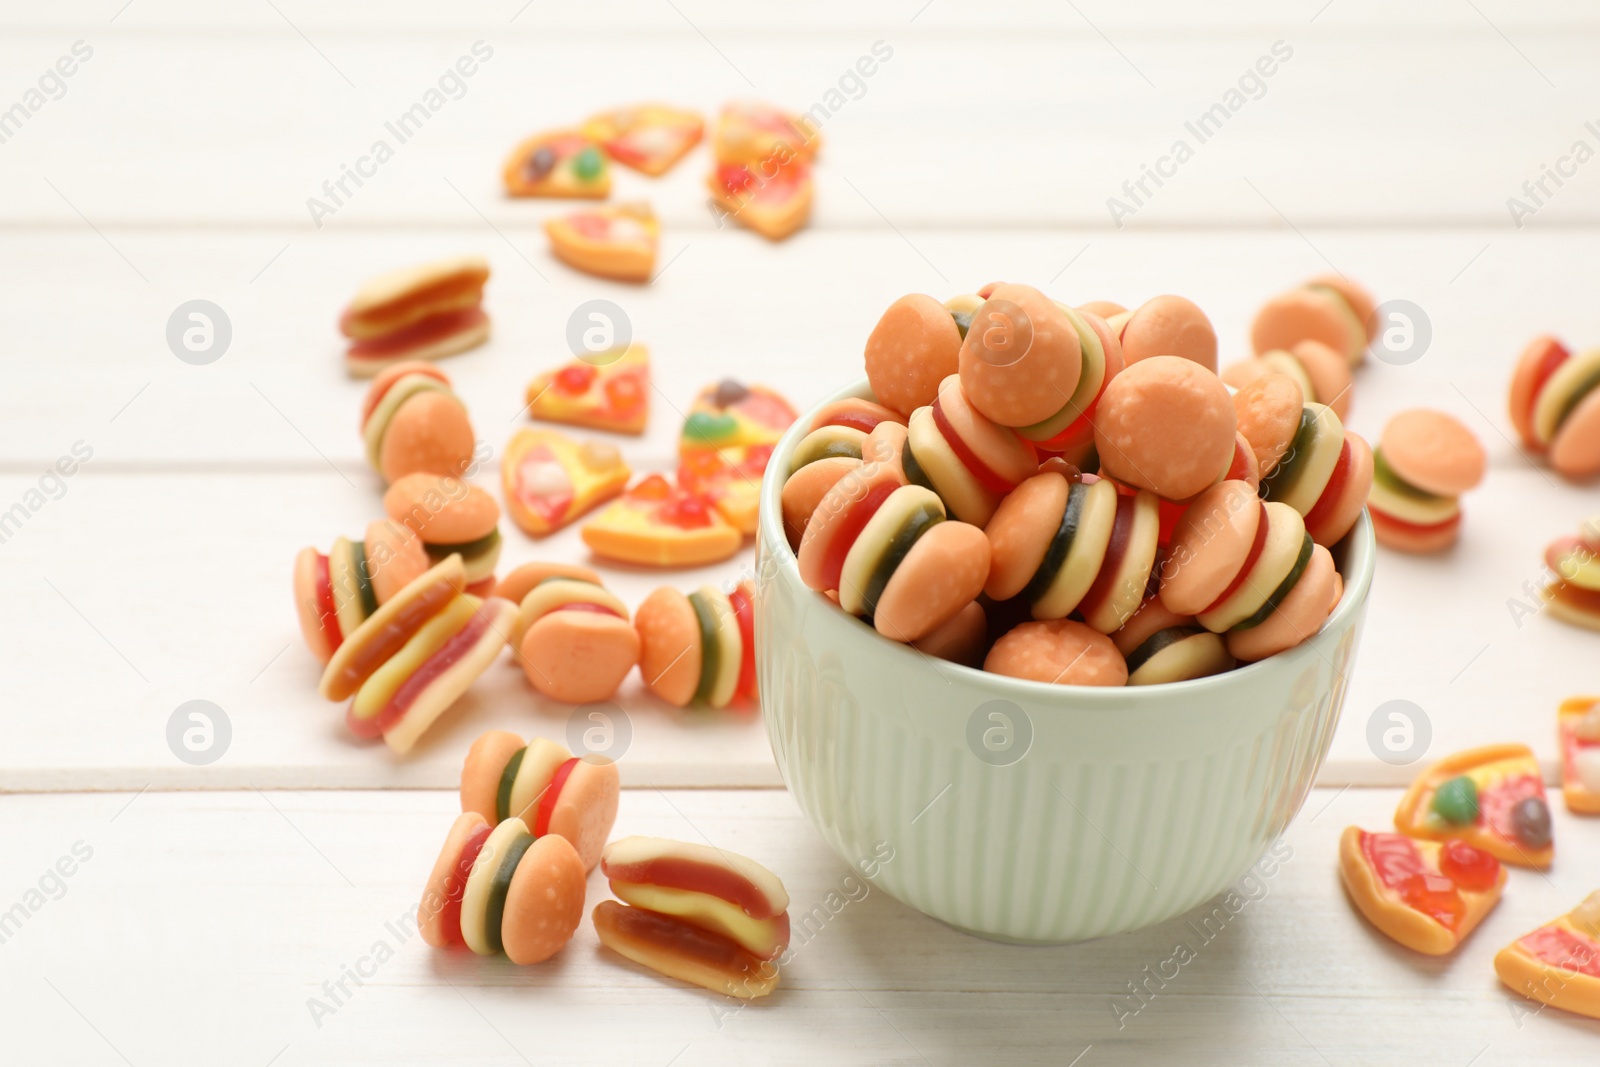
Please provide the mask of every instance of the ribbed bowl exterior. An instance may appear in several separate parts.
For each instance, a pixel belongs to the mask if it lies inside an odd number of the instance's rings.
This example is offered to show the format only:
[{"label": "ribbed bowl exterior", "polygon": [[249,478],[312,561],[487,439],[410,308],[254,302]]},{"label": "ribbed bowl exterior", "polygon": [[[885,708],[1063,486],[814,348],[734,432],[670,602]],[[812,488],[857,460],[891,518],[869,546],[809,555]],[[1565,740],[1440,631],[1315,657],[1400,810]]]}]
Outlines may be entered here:
[{"label": "ribbed bowl exterior", "polygon": [[[1366,515],[1341,547],[1347,591],[1322,632],[1294,650],[1222,676],[1165,686],[1098,689],[1053,686],[1004,678],[934,659],[881,637],[804,586],[781,527],[778,491],[805,417],[777,448],[767,472],[758,542],[757,671],[765,720],[779,771],[808,819],[848,865],[875,869],[874,885],[932,918],[985,937],[1018,942],[1069,942],[1148,926],[1187,910],[1239,879],[1296,815],[1327,752],[1342,704],[1365,610],[1375,552]],[[838,394],[871,396],[863,383]]]}]

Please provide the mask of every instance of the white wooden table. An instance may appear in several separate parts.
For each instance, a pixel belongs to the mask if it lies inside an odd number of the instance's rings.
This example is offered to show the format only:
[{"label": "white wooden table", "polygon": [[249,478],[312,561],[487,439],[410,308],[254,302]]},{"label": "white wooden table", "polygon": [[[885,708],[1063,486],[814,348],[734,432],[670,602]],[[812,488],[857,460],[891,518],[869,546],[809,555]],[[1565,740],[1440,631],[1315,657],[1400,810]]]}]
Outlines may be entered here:
[{"label": "white wooden table", "polygon": [[[1555,702],[1600,685],[1596,637],[1510,608],[1540,576],[1542,545],[1600,509],[1600,493],[1556,481],[1519,454],[1502,410],[1511,361],[1528,336],[1547,329],[1585,346],[1600,339],[1591,265],[1600,218],[1600,162],[1562,162],[1579,140],[1600,151],[1599,15],[1585,3],[1323,1],[1115,4],[816,3],[771,11],[720,0],[627,0],[561,7],[513,0],[389,4],[108,0],[0,5],[0,115],[20,101],[28,117],[0,125],[1,508],[26,510],[0,544],[0,674],[0,912],[22,902],[28,920],[0,944],[6,1062],[268,1064],[396,1062],[1393,1063],[1593,1062],[1600,1024],[1525,1007],[1493,979],[1492,952],[1600,886],[1600,826],[1557,812],[1558,865],[1546,876],[1516,870],[1504,901],[1455,958],[1425,961],[1374,935],[1337,888],[1334,841],[1345,824],[1382,828],[1416,766],[1390,767],[1368,745],[1368,718],[1387,700],[1413,701],[1431,725],[1430,757],[1489,741],[1520,740],[1553,762]],[[772,1000],[745,1009],[602,958],[590,929],[546,968],[439,955],[385,926],[412,906],[449,818],[463,748],[490,726],[562,736],[567,714],[534,698],[514,668],[497,665],[408,761],[347,740],[296,631],[287,576],[296,549],[356,532],[379,511],[380,484],[363,463],[355,426],[363,386],[344,377],[333,319],[360,279],[392,266],[462,251],[489,256],[492,344],[446,365],[495,455],[517,424],[524,381],[564,355],[567,316],[587,298],[618,301],[654,354],[658,396],[648,436],[624,447],[636,470],[671,470],[680,409],[701,384],[732,374],[775,386],[803,407],[859,372],[861,343],[882,308],[907,290],[947,295],[999,278],[1027,281],[1074,301],[1183,292],[1212,315],[1227,362],[1242,356],[1251,312],[1270,293],[1332,267],[1425,311],[1434,339],[1421,360],[1361,371],[1350,424],[1372,437],[1401,406],[1438,405],[1466,418],[1492,456],[1457,550],[1432,560],[1383,555],[1345,714],[1317,789],[1283,843],[1293,856],[1147,1005],[1127,993],[1193,934],[1193,916],[1138,933],[1060,949],[1003,948],[952,932],[871,891],[817,925]],[[497,167],[517,138],[611,105],[657,97],[710,111],[738,95],[828,110],[813,225],[779,247],[715,223],[702,194],[705,148],[656,182],[622,170],[614,197],[648,197],[664,221],[663,273],[647,288],[612,285],[569,272],[549,258],[538,223],[563,205],[502,199]],[[782,791],[758,718],[674,713],[630,683],[618,699],[633,729],[617,832],[707,838],[769,863],[805,912],[848,876]],[[479,40],[494,54],[321,228],[305,206]],[[233,325],[230,350],[208,367],[180,363],[164,340],[171,311],[195,297],[216,302]],[[167,748],[168,717],[191,698],[220,705],[233,734],[220,760],[191,768]],[[1290,52],[1203,145],[1186,129],[1278,43]],[[1181,137],[1195,153],[1116,226],[1106,205]],[[630,603],[664,580],[686,588],[749,564],[749,557],[700,573],[606,572]],[[505,564],[584,555],[574,530],[537,545],[506,524]],[[69,480],[39,480],[75,444],[93,454]],[[1522,188],[1547,166],[1572,173],[1536,205]],[[881,40],[893,55],[859,83],[840,78]],[[374,973],[336,1004],[325,989],[346,967]],[[39,80],[81,41],[71,78]],[[81,841],[70,879],[45,875]],[[1509,196],[1537,208],[1514,225]]]}]

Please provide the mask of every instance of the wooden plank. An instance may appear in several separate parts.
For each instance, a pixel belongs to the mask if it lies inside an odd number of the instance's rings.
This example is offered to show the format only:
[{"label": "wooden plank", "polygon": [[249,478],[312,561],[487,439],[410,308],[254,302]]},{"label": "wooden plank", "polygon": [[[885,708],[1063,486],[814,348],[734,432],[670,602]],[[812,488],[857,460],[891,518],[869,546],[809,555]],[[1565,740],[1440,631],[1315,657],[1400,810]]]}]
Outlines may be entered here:
[{"label": "wooden plank", "polygon": [[883,28],[999,34],[1018,30],[1091,36],[1098,30],[1140,36],[1261,29],[1283,25],[1334,28],[1383,26],[1388,32],[1412,30],[1537,33],[1598,26],[1593,7],[1579,0],[1546,0],[1534,6],[1506,0],[1481,0],[1471,7],[1446,0],[1420,0],[1397,7],[1382,0],[1278,0],[1242,0],[1224,5],[1195,5],[1176,0],[1149,0],[1134,7],[1109,0],[1082,0],[1070,6],[1035,0],[974,6],[924,0],[907,0],[869,5],[832,0],[803,5],[750,5],[731,0],[684,0],[669,6],[645,0],[600,0],[577,8],[527,5],[526,0],[470,0],[448,5],[409,0],[385,4],[383,26],[374,26],[370,9],[356,0],[283,0],[272,5],[212,5],[200,0],[141,0],[132,8],[123,0],[66,0],[43,7],[19,6],[0,15],[0,25],[13,30],[97,29],[109,33],[290,33],[293,29],[334,35],[419,33],[483,26],[532,33],[570,33],[594,36],[594,26],[604,26],[607,37],[642,34],[757,33],[825,34]]},{"label": "wooden plank", "polygon": [[[601,950],[587,921],[556,960],[534,968],[429,949],[402,927],[456,806],[443,792],[0,796],[0,842],[14,875],[5,904],[20,901],[76,845],[91,852],[66,878],[46,878],[40,906],[8,937],[0,993],[12,1007],[8,1048],[27,1062],[268,1063],[290,1064],[594,1062],[795,1063],[1071,1063],[1118,1063],[1183,1062],[1220,1066],[1263,1056],[1285,1064],[1467,1062],[1485,1051],[1520,1062],[1586,1062],[1600,1025],[1553,1009],[1538,1012],[1496,982],[1490,960],[1499,947],[1576,904],[1600,879],[1592,823],[1554,811],[1558,858],[1548,875],[1513,869],[1503,900],[1454,957],[1430,960],[1396,946],[1368,927],[1344,898],[1335,873],[1336,840],[1345,824],[1384,828],[1399,794],[1392,790],[1317,791],[1261,872],[1193,912],[1147,930],[1054,949],[998,945],[953,931],[885,897],[828,852],[783,791],[625,792],[615,831],[708,840],[765,862],[786,881],[793,915],[825,915],[803,928],[777,994],[747,1007],[656,977]],[[361,982],[331,1000],[322,983],[340,981],[346,967],[368,972]],[[589,884],[590,904],[609,896],[599,871]],[[1171,964],[1180,943],[1193,957]],[[313,1018],[312,998],[332,1007]]]},{"label": "wooden plank", "polygon": [[[1433,337],[1428,354],[1406,367],[1373,363],[1358,377],[1355,427],[1376,433],[1390,409],[1416,402],[1482,410],[1478,430],[1496,449],[1497,470],[1528,466],[1504,440],[1503,396],[1516,353],[1531,335],[1549,329],[1584,345],[1600,333],[1600,318],[1573,264],[1587,256],[1593,238],[1583,232],[1424,231],[1130,232],[1104,236],[1068,229],[986,234],[955,230],[803,234],[778,247],[742,232],[666,236],[658,281],[643,288],[604,282],[571,272],[548,257],[542,236],[524,227],[503,228],[506,240],[481,222],[465,229],[324,233],[308,238],[249,232],[118,232],[112,247],[92,233],[15,235],[0,268],[0,310],[16,352],[40,356],[9,361],[10,390],[0,397],[0,458],[21,473],[49,463],[80,437],[97,449],[99,468],[139,464],[236,469],[268,463],[322,468],[324,455],[357,479],[363,466],[356,423],[365,384],[345,377],[335,319],[363,278],[398,265],[463,252],[487,254],[494,269],[486,300],[497,332],[488,346],[446,362],[485,440],[498,450],[518,418],[525,383],[536,371],[567,358],[566,326],[577,306],[596,296],[617,302],[654,355],[656,394],[650,434],[629,456],[670,463],[681,412],[700,385],[731,374],[768,383],[805,406],[860,374],[863,342],[884,307],[909,290],[948,295],[999,278],[1027,281],[1073,301],[1104,297],[1134,304],[1157,292],[1182,292],[1206,309],[1218,330],[1224,364],[1247,351],[1250,318],[1268,295],[1335,266],[1385,299],[1405,298],[1425,310]],[[175,359],[165,340],[166,322],[178,304],[197,296],[219,303],[233,323],[232,347],[217,363],[197,368]],[[60,280],[73,283],[64,304]]]},{"label": "wooden plank", "polygon": [[[1592,29],[1565,29],[1511,39],[1482,24],[1451,33],[1320,29],[1320,22],[1200,35],[1177,32],[1121,40],[1085,31],[1064,37],[1003,31],[974,43],[966,29],[932,35],[861,29],[797,39],[765,30],[707,38],[689,28],[615,38],[463,29],[400,36],[342,35],[315,45],[288,27],[211,37],[175,32],[83,37],[65,29],[11,34],[0,46],[5,69],[45,72],[80,38],[96,52],[4,142],[7,166],[0,171],[0,223],[63,228],[250,225],[310,236],[322,229],[478,223],[480,211],[503,225],[537,223],[558,205],[503,200],[498,176],[506,152],[534,129],[573,123],[606,104],[662,96],[710,111],[731,97],[756,96],[815,111],[825,136],[814,225],[821,229],[943,226],[1134,228],[1164,227],[1469,224],[1512,228],[1511,196],[1538,208],[1528,226],[1600,223],[1600,200],[1587,166],[1563,160],[1580,140],[1600,148],[1585,104],[1600,86]],[[650,198],[672,232],[714,229],[703,186],[708,158],[703,148],[660,182],[623,174],[616,196]],[[423,127],[404,139],[386,127],[423,98],[480,38],[494,55],[437,100]],[[1545,164],[1568,175],[1559,189],[1542,175]],[[1262,60],[1272,76],[1238,84]],[[342,177],[346,166],[366,171],[360,186]],[[1528,181],[1545,180],[1545,196],[1521,191]],[[866,79],[853,72],[863,55],[874,72]],[[0,100],[22,99],[26,80]],[[1143,168],[1166,172],[1158,187]]]},{"label": "wooden plank", "polygon": [[[436,743],[404,765],[345,741],[334,710],[313,696],[314,666],[299,645],[288,594],[289,561],[300,546],[354,533],[379,512],[380,485],[360,461],[353,423],[363,386],[344,379],[330,322],[356,277],[405,259],[481,247],[495,260],[496,341],[450,363],[486,443],[498,453],[517,418],[522,380],[559,353],[567,309],[599,292],[621,300],[656,353],[661,396],[649,437],[623,446],[639,470],[670,470],[679,409],[699,385],[731,372],[772,383],[804,406],[858,372],[861,340],[883,306],[908,288],[946,293],[1000,276],[1034,281],[1075,300],[1111,295],[1133,303],[1157,289],[1186,292],[1212,311],[1228,361],[1241,350],[1254,303],[1275,288],[1328,266],[1297,234],[1126,234],[1104,241],[1073,234],[811,234],[779,249],[731,232],[695,241],[657,284],[640,291],[589,283],[546,263],[550,286],[488,232],[419,233],[333,235],[291,248],[251,283],[280,247],[266,234],[118,235],[118,245],[153,278],[147,287],[97,237],[30,236],[0,266],[0,308],[19,350],[60,354],[11,363],[12,386],[0,400],[0,507],[9,508],[78,440],[95,451],[79,473],[8,542],[0,585],[16,604],[0,631],[40,671],[26,672],[1,715],[11,733],[0,762],[11,788],[287,785],[299,786],[450,785],[468,739],[493,724],[533,731],[565,726],[536,704],[513,669],[496,669]],[[1428,310],[1435,339],[1425,357],[1405,367],[1373,362],[1360,373],[1351,425],[1374,439],[1390,412],[1416,403],[1444,407],[1469,421],[1492,455],[1488,482],[1467,498],[1464,540],[1454,553],[1430,560],[1383,554],[1357,671],[1323,781],[1402,784],[1416,769],[1380,763],[1367,742],[1368,720],[1389,700],[1413,701],[1430,719],[1433,757],[1473,744],[1517,739],[1554,759],[1553,705],[1592,686],[1593,635],[1525,611],[1546,543],[1595,511],[1592,491],[1563,483],[1530,464],[1509,441],[1501,400],[1512,357],[1529,334],[1550,328],[1582,344],[1600,325],[1572,267],[1589,249],[1582,234],[1527,234],[1516,240],[1485,233],[1307,233],[1314,247],[1384,296],[1405,296]],[[687,727],[635,693],[624,698],[639,730],[626,772],[642,783],[715,785],[776,783],[761,727],[738,720]],[[218,701],[238,720],[234,753],[211,769],[193,772],[170,757],[161,730],[175,705],[197,696]],[[232,311],[237,349],[207,368],[182,364],[166,350],[161,330],[172,305],[203,292]],[[658,583],[692,585],[737,573],[738,563],[693,574],[607,573],[633,605]],[[574,531],[537,546],[507,526],[506,567],[534,557],[585,558]],[[57,278],[78,279],[77,302],[96,310],[64,332]],[[71,609],[73,604],[147,676],[147,684]]]},{"label": "wooden plank", "polygon": [[[536,697],[507,656],[405,760],[345,737],[338,709],[315,696],[318,667],[301,645],[288,580],[293,553],[308,542],[326,548],[338,533],[356,534],[379,509],[375,486],[353,488],[332,473],[96,475],[92,459],[59,500],[49,500],[3,547],[8,564],[0,578],[7,611],[0,632],[16,663],[42,666],[18,673],[0,716],[9,743],[0,752],[0,789],[44,789],[453,786],[469,740],[490,727],[565,738],[573,710]],[[1593,634],[1509,604],[1532,604],[1521,583],[1538,580],[1543,541],[1573,523],[1571,490],[1552,490],[1537,473],[1498,470],[1473,502],[1462,545],[1450,556],[1420,560],[1384,552],[1345,709],[1321,782],[1403,785],[1425,761],[1473,745],[1515,740],[1532,746],[1550,769],[1557,756],[1553,709],[1567,695],[1592,690]],[[635,675],[615,700],[634,737],[622,761],[626,781],[660,785],[771,785],[779,782],[761,723],[746,715],[674,712],[643,691]],[[185,766],[167,749],[166,723],[178,705],[193,698],[214,701],[232,720],[233,744],[223,760],[203,769]],[[698,571],[655,573],[599,564],[613,588],[632,606],[660,583],[686,588],[730,579],[752,565],[748,550],[736,560]],[[1390,766],[1371,738],[1383,736],[1396,700],[1431,740],[1408,765]],[[533,558],[592,562],[573,530],[537,545],[507,525],[503,569]],[[4,475],[0,500],[22,500],[30,481]]]}]

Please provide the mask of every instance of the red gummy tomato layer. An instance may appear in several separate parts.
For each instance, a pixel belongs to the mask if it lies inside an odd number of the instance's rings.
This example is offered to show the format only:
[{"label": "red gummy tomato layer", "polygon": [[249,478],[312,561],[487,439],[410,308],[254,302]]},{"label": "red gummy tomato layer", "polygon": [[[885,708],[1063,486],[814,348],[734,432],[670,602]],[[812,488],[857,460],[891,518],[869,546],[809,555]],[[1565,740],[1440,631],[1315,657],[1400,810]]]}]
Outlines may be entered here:
[{"label": "red gummy tomato layer", "polygon": [[1534,425],[1534,414],[1540,394],[1550,379],[1571,354],[1563,344],[1555,343],[1547,350],[1535,374],[1525,415],[1528,425]]},{"label": "red gummy tomato layer", "polygon": [[554,773],[550,782],[540,797],[535,817],[535,822],[531,830],[536,838],[548,834],[550,821],[562,788],[579,762],[579,757],[572,757],[562,763]]},{"label": "red gummy tomato layer", "polygon": [[1314,533],[1321,523],[1325,521],[1337,505],[1349,480],[1352,463],[1351,447],[1347,438],[1343,443],[1341,451],[1335,466],[1321,495],[1305,517],[1305,526]]},{"label": "red gummy tomato layer", "polygon": [[745,590],[745,585],[740,585],[729,594],[729,601],[738,624],[741,637],[742,655],[739,676],[734,695],[736,699],[752,700],[756,698],[756,687],[753,606],[752,600]]},{"label": "red gummy tomato layer", "polygon": [[1234,454],[1224,480],[1231,480],[1248,481],[1247,476],[1251,468],[1250,461],[1246,454],[1244,444],[1236,434]]},{"label": "red gummy tomato layer", "polygon": [[354,701],[347,712],[346,721],[353,735],[369,739],[379,737],[393,727],[428,686],[469,652],[489,626],[490,615],[480,607],[463,627],[420,665],[397,689],[389,701],[377,715],[364,718],[356,715]]},{"label": "red gummy tomato layer", "polygon": [[[1158,497],[1158,545],[1164,548],[1168,546],[1177,522],[1190,507],[1190,503],[1171,501]],[[1136,488],[1108,478],[1115,486],[1120,496],[1135,497],[1140,490]]]},{"label": "red gummy tomato layer", "polygon": [[1190,505],[1161,500],[1158,507],[1159,521],[1159,529],[1158,542],[1163,547],[1169,545],[1176,524],[1188,510]]},{"label": "red gummy tomato layer", "polygon": [[[1572,569],[1567,562],[1569,556],[1584,552],[1595,553],[1595,548],[1584,543],[1580,538],[1572,536],[1563,536],[1551,542],[1545,550],[1545,562],[1552,572],[1564,580],[1570,580],[1573,574],[1566,573]],[[1580,562],[1588,557],[1579,555]]]},{"label": "red gummy tomato layer", "polygon": [[1262,554],[1267,538],[1269,527],[1269,517],[1264,503],[1259,503],[1260,512],[1257,529],[1250,549],[1242,566],[1231,582],[1218,597],[1198,614],[1204,614],[1215,610],[1233,596],[1248,577]]},{"label": "red gummy tomato layer", "polygon": [[[607,929],[615,936],[632,943],[649,953],[673,959],[692,961],[700,969],[710,969],[733,987],[765,975],[770,978],[769,964],[726,936],[673,917],[612,901],[605,901],[595,910],[596,927]],[[782,943],[787,949],[787,933]]]},{"label": "red gummy tomato layer", "polygon": [[1550,587],[1552,597],[1575,609],[1600,614],[1600,591],[1586,590],[1565,581],[1559,581]]},{"label": "red gummy tomato layer", "polygon": [[329,558],[318,553],[315,583],[320,626],[328,636],[330,653],[337,650],[342,643],[344,636],[338,622],[335,604],[332,591]]},{"label": "red gummy tomato layer", "polygon": [[1443,532],[1450,528],[1458,526],[1461,520],[1460,512],[1445,521],[1435,524],[1418,524],[1399,519],[1369,504],[1369,511],[1375,524],[1388,527],[1397,532],[1418,535],[1425,535]]},{"label": "red gummy tomato layer", "polygon": [[1100,568],[1092,585],[1078,606],[1079,612],[1086,618],[1091,615],[1110,597],[1130,541],[1136,508],[1136,497],[1119,495],[1112,529],[1107,549]]},{"label": "red gummy tomato layer", "polygon": [[463,943],[460,921],[462,899],[473,866],[493,828],[486,823],[475,828],[465,844],[455,869],[446,880],[446,899],[441,910],[441,926],[448,943]]},{"label": "red gummy tomato layer", "polygon": [[936,426],[947,445],[982,488],[998,495],[1005,495],[1015,488],[1015,484],[1004,479],[984,462],[958,434],[943,411],[940,400],[936,398],[932,406],[932,416]]},{"label": "red gummy tomato layer", "polygon": [[1045,451],[1065,451],[1066,447],[1081,435],[1084,429],[1092,430],[1092,420],[1097,410],[1097,406],[1108,384],[1114,376],[1108,366],[1096,395],[1081,415],[1059,433],[1046,441],[1036,443],[1039,449]]},{"label": "red gummy tomato layer", "polygon": [[401,378],[416,374],[432,378],[448,385],[448,379],[443,372],[431,366],[408,369],[405,375],[397,376],[383,383],[382,388],[374,388],[364,400],[361,413],[361,424],[363,429],[380,402]]},{"label": "red gummy tomato layer", "polygon": [[346,351],[349,357],[358,359],[373,358],[392,358],[408,350],[424,347],[456,333],[476,328],[488,318],[480,307],[475,306],[431,316],[411,325],[383,336],[356,342]]},{"label": "red gummy tomato layer", "polygon": [[603,860],[603,873],[611,880],[622,883],[646,885],[708,894],[736,906],[752,919],[761,920],[773,918],[778,914],[764,893],[750,880],[723,866],[678,857],[664,856],[630,864],[611,863]]},{"label": "red gummy tomato layer", "polygon": [[1042,453],[1061,455],[1079,448],[1087,448],[1093,444],[1093,427],[1090,421],[1094,411],[1094,404],[1089,411],[1060,433],[1042,442],[1034,442],[1035,450]]},{"label": "red gummy tomato layer", "polygon": [[880,483],[874,487],[852,507],[835,521],[838,526],[823,558],[821,579],[825,590],[838,589],[846,556],[865,525],[899,486],[892,483]]},{"label": "red gummy tomato layer", "polygon": [[884,420],[882,416],[867,412],[856,410],[846,410],[831,415],[823,425],[836,426],[857,429],[864,433],[869,433]]}]

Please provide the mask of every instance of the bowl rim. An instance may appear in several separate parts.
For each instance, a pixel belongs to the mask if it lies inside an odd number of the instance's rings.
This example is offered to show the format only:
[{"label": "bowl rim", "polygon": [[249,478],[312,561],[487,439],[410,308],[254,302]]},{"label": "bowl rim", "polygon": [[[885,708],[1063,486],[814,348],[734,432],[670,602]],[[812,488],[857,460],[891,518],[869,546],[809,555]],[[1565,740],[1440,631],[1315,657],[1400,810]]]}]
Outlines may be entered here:
[{"label": "bowl rim", "polygon": [[[1066,685],[1009,677],[951,661],[939,661],[938,670],[951,672],[964,683],[993,690],[996,694],[1035,703],[1081,704],[1085,708],[1116,708],[1157,698],[1195,696],[1249,685],[1252,680],[1269,672],[1291,668],[1313,653],[1331,664],[1335,661],[1320,648],[1358,622],[1371,588],[1376,562],[1376,544],[1368,511],[1364,506],[1353,527],[1341,542],[1346,566],[1339,572],[1345,583],[1341,600],[1316,634],[1294,648],[1232,670],[1201,678],[1139,686],[1088,686]],[[763,477],[758,518],[758,543],[767,562],[757,562],[758,584],[766,567],[775,567],[786,572],[786,578],[822,604],[835,607],[804,584],[798,572],[798,560],[782,528],[781,471],[787,471],[792,452],[822,407],[845,398],[877,399],[864,376],[824,397],[795,420],[772,451]],[[928,657],[906,644],[885,638],[865,621],[836,608],[840,620],[851,622],[878,642],[883,655],[900,658],[914,669],[922,669],[914,660]]]}]

